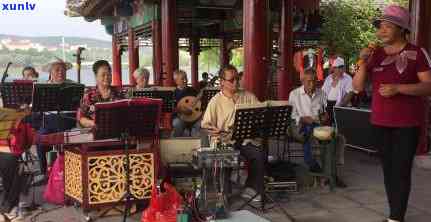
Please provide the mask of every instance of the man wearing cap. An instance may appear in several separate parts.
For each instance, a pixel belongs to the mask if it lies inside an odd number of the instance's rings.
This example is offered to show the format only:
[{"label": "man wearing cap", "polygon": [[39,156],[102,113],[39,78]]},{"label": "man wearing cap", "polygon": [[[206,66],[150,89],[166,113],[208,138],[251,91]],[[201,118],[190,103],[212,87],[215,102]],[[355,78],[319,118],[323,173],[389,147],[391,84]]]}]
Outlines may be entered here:
[{"label": "man wearing cap", "polygon": [[[345,71],[345,64],[344,60],[340,57],[336,57],[336,58],[331,65],[331,69],[332,73],[326,78],[323,85],[322,90],[325,95],[326,101],[326,112],[328,115],[330,124],[334,124],[333,111],[333,106],[347,106],[350,102],[353,96],[352,79]],[[340,167],[344,165],[344,155],[345,139],[343,135],[338,135],[337,138],[338,143],[337,148],[337,159],[338,171],[342,171],[342,167]],[[337,185],[340,187],[346,187],[346,184],[337,176]],[[341,174],[341,172],[338,173]]]},{"label": "man wearing cap", "polygon": [[325,80],[322,88],[327,98],[328,106],[332,105],[332,108],[334,105],[339,106],[346,106],[350,101],[353,95],[352,79],[345,71],[345,66],[344,59],[337,57],[334,61],[331,66],[333,71]]},{"label": "man wearing cap", "polygon": [[377,29],[377,37],[383,42],[383,47],[374,49],[363,49],[360,53],[361,62],[358,70],[353,80],[353,86],[356,91],[364,91],[365,83],[369,78],[373,87],[371,108],[372,112],[370,121],[373,126],[376,145],[380,152],[383,169],[385,187],[391,215],[383,221],[390,222],[403,222],[406,213],[411,185],[411,172],[414,158],[420,134],[420,127],[424,120],[425,115],[424,111],[425,103],[424,96],[431,96],[431,60],[426,50],[409,43],[406,36],[411,30],[409,13],[407,9],[394,5],[390,5],[384,9],[383,16],[375,20],[374,24]]}]

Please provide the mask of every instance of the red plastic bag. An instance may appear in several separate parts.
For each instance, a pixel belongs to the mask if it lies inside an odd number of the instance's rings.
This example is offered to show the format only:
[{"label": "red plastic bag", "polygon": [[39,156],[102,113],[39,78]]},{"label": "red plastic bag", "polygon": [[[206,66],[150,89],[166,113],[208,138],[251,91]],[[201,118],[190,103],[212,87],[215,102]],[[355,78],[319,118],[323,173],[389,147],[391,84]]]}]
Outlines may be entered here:
[{"label": "red plastic bag", "polygon": [[16,125],[11,131],[10,139],[9,142],[10,142],[9,146],[10,148],[12,153],[17,156],[21,155],[24,151],[30,149],[33,143],[34,133],[34,131],[29,123],[25,123],[21,121],[18,121]]},{"label": "red plastic bag", "polygon": [[166,191],[165,193],[158,193],[157,189],[153,186],[151,199],[149,207],[144,211],[141,218],[141,222],[176,222],[176,217],[177,211],[181,205],[182,201],[181,197],[173,186],[164,182],[164,187]]},{"label": "red plastic bag", "polygon": [[64,205],[65,200],[64,193],[64,157],[63,155],[59,155],[54,163],[50,173],[48,183],[45,189],[44,195],[43,196],[46,201],[50,203],[61,205]]}]

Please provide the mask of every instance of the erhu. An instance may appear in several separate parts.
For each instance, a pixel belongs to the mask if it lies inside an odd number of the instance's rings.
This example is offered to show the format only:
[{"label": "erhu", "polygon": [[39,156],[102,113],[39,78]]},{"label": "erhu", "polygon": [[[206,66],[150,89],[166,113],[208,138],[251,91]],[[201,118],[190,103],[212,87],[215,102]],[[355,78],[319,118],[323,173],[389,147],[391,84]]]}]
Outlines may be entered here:
[{"label": "erhu", "polygon": [[10,76],[8,74],[8,70],[10,66],[12,63],[13,62],[8,62],[8,63],[4,72],[1,80],[1,84],[3,84],[8,76]]},{"label": "erhu", "polygon": [[85,48],[83,47],[78,47],[76,54],[73,55],[76,57],[77,69],[77,79],[78,83],[81,83],[81,62],[83,58],[81,56],[83,50],[84,52]]}]

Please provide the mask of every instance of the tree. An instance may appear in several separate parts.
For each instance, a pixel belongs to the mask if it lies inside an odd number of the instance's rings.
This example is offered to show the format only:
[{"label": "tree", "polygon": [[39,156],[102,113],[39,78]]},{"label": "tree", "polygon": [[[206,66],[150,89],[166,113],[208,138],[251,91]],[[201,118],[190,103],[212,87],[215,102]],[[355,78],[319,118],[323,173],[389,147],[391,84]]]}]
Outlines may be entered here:
[{"label": "tree", "polygon": [[[358,54],[360,49],[366,47],[370,43],[376,43],[377,39],[375,33],[375,29],[372,24],[373,20],[381,14],[382,9],[378,8],[375,0],[333,0],[327,1],[327,5],[322,8],[323,15],[322,40],[327,44],[329,53],[336,53],[344,55],[348,60],[349,64],[353,64],[357,60]],[[409,0],[385,0],[384,5],[395,4],[408,8],[409,4]]]},{"label": "tree", "polygon": [[397,4],[404,7],[408,8],[409,6],[409,0],[386,0],[385,3],[390,4]]},{"label": "tree", "polygon": [[217,70],[219,66],[219,48],[218,48],[212,47],[214,48],[209,48],[202,51],[199,56],[199,66],[200,64],[199,70],[207,72],[211,72],[213,70]]},{"label": "tree", "polygon": [[233,49],[231,52],[231,59],[230,63],[239,69],[242,70],[244,65],[244,53],[243,48],[236,48],[238,49]]},{"label": "tree", "polygon": [[380,10],[377,8],[374,0],[363,0],[359,1],[353,0],[338,0],[329,2],[326,7],[323,8],[323,13],[322,40],[327,44],[329,53],[335,53],[344,55],[348,60],[349,64],[352,64],[357,58],[359,50],[371,43],[377,42],[377,39],[375,35],[375,29],[372,24],[373,19],[380,15]]}]

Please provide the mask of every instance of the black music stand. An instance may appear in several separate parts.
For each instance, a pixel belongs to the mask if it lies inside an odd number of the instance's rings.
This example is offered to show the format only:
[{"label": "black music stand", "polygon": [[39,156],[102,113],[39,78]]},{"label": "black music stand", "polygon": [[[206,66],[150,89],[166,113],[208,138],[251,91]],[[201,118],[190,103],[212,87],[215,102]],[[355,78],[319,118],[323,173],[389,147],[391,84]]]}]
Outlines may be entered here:
[{"label": "black music stand", "polygon": [[[278,160],[285,161],[286,151],[287,149],[288,155],[288,162],[290,162],[290,146],[289,139],[286,135],[291,124],[291,119],[292,107],[285,105],[281,105],[279,106],[274,106],[268,107],[266,118],[266,122],[269,124],[267,130],[267,138],[276,138],[278,142],[282,137],[286,137],[286,143],[284,143],[282,154],[280,154],[279,147],[277,143],[277,150]],[[287,148],[286,148],[286,144],[287,144]]]},{"label": "black music stand", "polygon": [[204,88],[203,91],[201,101],[201,106],[203,111],[205,111],[207,107],[209,102],[216,94],[220,92],[220,89],[212,88]]},{"label": "black music stand", "polygon": [[3,102],[3,106],[6,108],[18,109],[21,105],[25,104],[29,105],[32,101],[33,81],[29,80],[28,81],[22,80],[23,81],[19,80],[20,81],[8,82],[4,83],[0,85],[0,89],[1,95]]},{"label": "black music stand", "polygon": [[34,85],[32,97],[33,104],[32,105],[32,112],[38,112],[61,111],[76,111],[80,105],[80,101],[82,97],[84,92],[85,86],[81,84],[71,83],[56,84],[44,83],[36,83]]},{"label": "black music stand", "polygon": [[123,221],[126,222],[130,209],[130,202],[132,199],[136,199],[130,191],[130,179],[129,140],[132,138],[140,138],[138,139],[148,138],[155,139],[158,135],[162,101],[157,99],[137,98],[138,99],[119,100],[119,101],[104,103],[96,103],[96,117],[95,121],[96,127],[94,134],[94,139],[97,140],[117,138],[120,138],[124,145],[125,160],[124,165],[126,180],[125,188],[126,192],[123,197],[122,196],[118,202],[126,201],[123,217]]},{"label": "black music stand", "polygon": [[162,113],[172,113],[174,109],[175,105],[174,91],[168,91],[152,90],[144,91],[146,90],[142,91],[133,91],[133,95],[131,95],[135,98],[139,98],[144,97],[156,99],[162,99],[163,102],[162,107]]},{"label": "black music stand", "polygon": [[[32,99],[32,112],[38,112],[42,113],[42,127],[45,123],[44,116],[44,112],[51,112],[56,111],[61,118],[61,111],[71,111],[75,112],[79,108],[81,99],[84,93],[85,86],[83,84],[69,83],[56,84],[44,83],[36,83],[33,88]],[[66,116],[65,116],[65,118],[71,118]]]},{"label": "black music stand", "polygon": [[[289,126],[290,115],[293,107],[287,105],[274,105],[260,106],[253,108],[245,108],[237,109],[235,113],[235,122],[234,122],[232,139],[241,144],[243,140],[259,138],[263,139],[266,146],[267,142],[270,137],[277,137],[284,136]],[[241,209],[248,205],[256,209],[259,209],[254,206],[250,205],[251,201],[259,195],[261,195],[261,207],[260,209],[263,213],[265,210],[266,198],[272,202],[292,221],[294,221],[293,217],[287,213],[285,209],[277,202],[275,201],[264,191],[258,191],[257,194],[243,204],[239,209]],[[266,156],[268,156],[268,148],[265,148]]]}]

